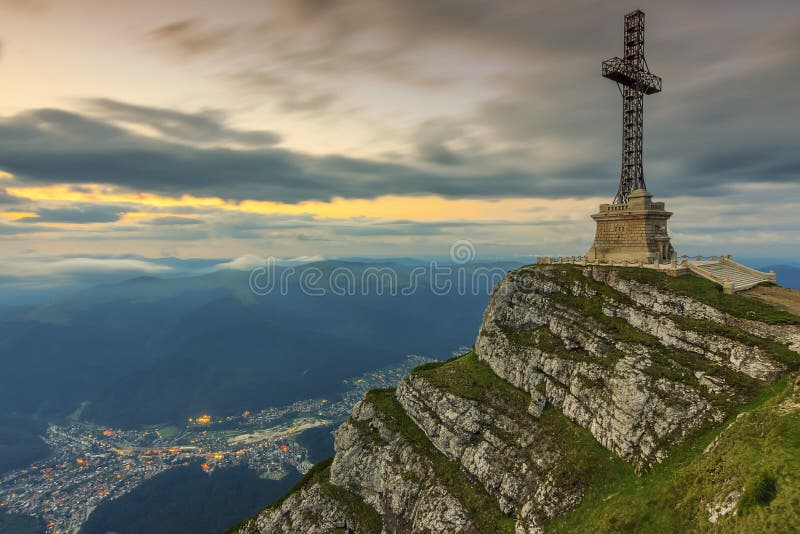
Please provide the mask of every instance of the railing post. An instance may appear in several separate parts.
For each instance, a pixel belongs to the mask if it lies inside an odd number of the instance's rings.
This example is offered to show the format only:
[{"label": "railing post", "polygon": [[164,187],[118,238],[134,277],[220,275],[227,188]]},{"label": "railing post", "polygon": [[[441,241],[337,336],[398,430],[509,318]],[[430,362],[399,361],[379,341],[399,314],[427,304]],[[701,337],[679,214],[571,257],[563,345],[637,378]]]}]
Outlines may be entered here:
[{"label": "railing post", "polygon": [[728,280],[724,280],[722,284],[723,289],[723,293],[727,294],[731,294],[735,293],[733,282],[732,282]]}]

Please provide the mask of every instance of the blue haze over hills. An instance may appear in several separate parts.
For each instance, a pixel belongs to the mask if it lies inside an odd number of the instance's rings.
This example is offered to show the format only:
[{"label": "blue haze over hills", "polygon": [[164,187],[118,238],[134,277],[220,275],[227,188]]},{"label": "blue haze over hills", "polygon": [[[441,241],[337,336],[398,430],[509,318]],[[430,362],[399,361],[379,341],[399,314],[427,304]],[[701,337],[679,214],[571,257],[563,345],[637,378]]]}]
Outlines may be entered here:
[{"label": "blue haze over hills", "polygon": [[[269,295],[257,295],[249,288],[249,271],[223,269],[198,274],[187,268],[183,274],[166,276],[140,276],[122,281],[105,278],[103,283],[87,287],[86,276],[50,293],[18,298],[19,289],[7,290],[0,322],[0,408],[0,427],[15,435],[0,442],[5,449],[3,470],[31,461],[32,456],[43,453],[41,447],[31,447],[45,422],[62,420],[83,405],[81,418],[114,427],[135,428],[152,424],[180,423],[204,411],[222,416],[342,392],[342,380],[404,359],[409,353],[441,358],[472,342],[490,289],[484,280],[479,288],[437,294],[427,279],[418,279],[419,287],[409,295],[379,294],[377,275],[369,279],[368,289],[341,296],[332,293],[328,284],[325,297],[304,294],[298,274],[291,276],[283,294],[278,287]],[[322,273],[321,288],[335,269],[347,269],[359,282],[369,270],[392,269],[400,287],[408,286],[414,268],[429,265],[420,260],[383,261],[368,263],[336,260],[295,266],[277,266],[276,277],[297,266],[297,274],[312,267]],[[503,262],[484,266],[497,276],[520,262]],[[455,271],[441,282],[457,284]]]}]

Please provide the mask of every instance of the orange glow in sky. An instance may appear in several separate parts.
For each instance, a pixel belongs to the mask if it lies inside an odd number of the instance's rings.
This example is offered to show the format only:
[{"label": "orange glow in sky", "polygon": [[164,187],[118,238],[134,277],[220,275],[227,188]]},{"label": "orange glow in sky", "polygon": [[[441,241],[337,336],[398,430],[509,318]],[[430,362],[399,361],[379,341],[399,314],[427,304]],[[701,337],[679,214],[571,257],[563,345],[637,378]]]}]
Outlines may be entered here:
[{"label": "orange glow in sky", "polygon": [[[414,196],[387,195],[371,199],[349,199],[338,197],[329,202],[317,201],[307,201],[293,204],[269,201],[248,200],[234,202],[215,197],[199,197],[188,195],[172,197],[147,193],[120,192],[108,187],[92,184],[78,191],[63,184],[43,187],[7,187],[8,193],[14,196],[36,201],[124,204],[135,204],[139,207],[213,209],[267,215],[310,215],[322,219],[347,219],[360,217],[393,220],[426,221],[469,220],[546,220],[575,211],[581,215],[590,212],[602,198],[575,199],[515,198],[495,200],[481,199],[449,199],[434,195]],[[125,213],[122,222],[130,222],[140,219],[169,216],[192,217],[192,213],[131,211]],[[36,214],[8,212],[8,216],[24,217]]]}]

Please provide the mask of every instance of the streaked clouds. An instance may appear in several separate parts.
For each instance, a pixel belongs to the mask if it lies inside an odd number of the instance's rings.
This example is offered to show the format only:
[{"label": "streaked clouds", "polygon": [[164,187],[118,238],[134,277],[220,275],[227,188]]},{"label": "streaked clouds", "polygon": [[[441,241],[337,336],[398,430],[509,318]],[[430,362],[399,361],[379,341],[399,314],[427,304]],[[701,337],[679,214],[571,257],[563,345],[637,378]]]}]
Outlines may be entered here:
[{"label": "streaked clouds", "polygon": [[94,205],[78,205],[60,208],[37,208],[35,215],[23,217],[16,219],[19,222],[48,223],[67,223],[78,224],[109,223],[118,221],[121,217],[123,213],[120,208],[112,206]]},{"label": "streaked clouds", "polygon": [[[622,52],[621,23],[630,3],[581,0],[562,2],[433,0],[396,2],[365,0],[237,0],[222,4],[183,1],[126,3],[83,0],[69,2],[0,1],[10,24],[0,35],[4,76],[10,96],[0,107],[0,169],[9,175],[0,176],[0,238],[9,250],[33,249],[41,254],[96,253],[209,257],[440,254],[454,238],[470,238],[488,255],[535,253],[581,254],[592,237],[591,210],[614,193],[619,165],[620,102],[615,86],[599,76],[599,61]],[[800,82],[800,5],[795,2],[686,2],[639,2],[647,15],[646,46],[651,69],[664,78],[664,92],[646,99],[645,172],[650,190],[676,213],[672,222],[678,252],[745,253],[766,249],[787,256],[800,228],[800,153],[796,142],[800,111],[795,91]]]}]

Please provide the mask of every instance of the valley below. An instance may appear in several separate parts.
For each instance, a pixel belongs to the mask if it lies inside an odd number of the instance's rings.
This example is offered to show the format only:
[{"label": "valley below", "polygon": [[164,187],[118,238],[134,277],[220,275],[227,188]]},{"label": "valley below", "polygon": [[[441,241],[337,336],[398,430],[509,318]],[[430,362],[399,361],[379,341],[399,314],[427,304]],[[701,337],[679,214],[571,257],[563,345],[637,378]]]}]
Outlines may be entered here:
[{"label": "valley below", "polygon": [[[44,439],[52,451],[49,456],[26,467],[0,476],[0,510],[13,514],[36,517],[44,522],[46,532],[73,533],[94,531],[82,529],[87,522],[91,527],[93,510],[136,491],[152,479],[177,476],[193,479],[190,473],[199,470],[209,477],[238,473],[242,479],[257,487],[259,483],[241,470],[250,470],[260,480],[287,481],[272,486],[286,490],[285,486],[310,470],[316,449],[332,442],[331,430],[346,418],[354,404],[370,389],[377,387],[392,387],[413,368],[432,359],[420,356],[409,356],[402,362],[359,375],[346,381],[347,390],[337,398],[315,398],[253,412],[244,409],[240,415],[219,417],[204,413],[189,419],[183,428],[172,425],[149,426],[138,430],[111,428],[84,421],[48,425]],[[311,445],[303,437],[311,430],[324,432],[328,436]],[[102,524],[113,524],[124,516],[106,513]],[[187,472],[182,475],[166,475],[175,469]],[[255,504],[257,509],[264,505],[261,500]]]}]

